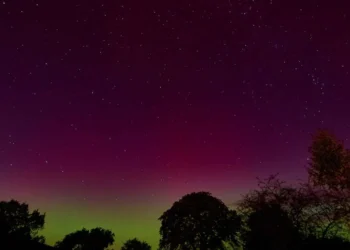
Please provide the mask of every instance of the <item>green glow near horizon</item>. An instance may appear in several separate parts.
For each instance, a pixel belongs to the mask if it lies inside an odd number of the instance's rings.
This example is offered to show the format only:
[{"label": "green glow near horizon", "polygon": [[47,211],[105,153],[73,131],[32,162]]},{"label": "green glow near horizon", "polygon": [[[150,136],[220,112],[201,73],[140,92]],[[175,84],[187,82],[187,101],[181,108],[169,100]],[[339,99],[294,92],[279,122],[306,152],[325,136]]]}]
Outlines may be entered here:
[{"label": "green glow near horizon", "polygon": [[113,247],[115,249],[119,249],[124,242],[135,237],[150,244],[154,250],[158,246],[160,222],[156,219],[162,214],[159,208],[141,212],[142,208],[136,209],[130,207],[115,211],[111,211],[111,209],[101,210],[96,209],[92,212],[90,208],[84,208],[80,206],[76,206],[73,208],[56,206],[51,208],[46,208],[46,221],[45,228],[42,233],[46,238],[46,243],[53,246],[57,241],[62,239],[67,234],[83,228],[91,229],[96,227],[100,227],[111,230],[115,235],[115,243]]}]

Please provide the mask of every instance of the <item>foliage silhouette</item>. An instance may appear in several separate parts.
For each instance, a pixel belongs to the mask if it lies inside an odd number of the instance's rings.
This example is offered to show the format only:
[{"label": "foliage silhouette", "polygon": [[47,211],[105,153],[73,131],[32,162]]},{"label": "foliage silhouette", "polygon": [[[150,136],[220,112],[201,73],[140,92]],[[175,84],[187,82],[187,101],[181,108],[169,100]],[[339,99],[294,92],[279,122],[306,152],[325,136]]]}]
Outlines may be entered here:
[{"label": "foliage silhouette", "polygon": [[172,250],[179,249],[190,250],[198,249],[202,250],[221,249],[225,249],[225,243],[231,244],[232,246],[238,243],[238,234],[241,224],[241,219],[236,212],[231,210],[220,200],[214,197],[209,192],[197,192],[188,194],[182,197],[179,201],[175,202],[171,208],[164,212],[160,218],[161,224],[160,233],[161,237],[159,245],[160,249]]},{"label": "foliage silhouette", "polygon": [[344,143],[335,137],[333,134],[326,130],[319,130],[312,136],[313,140],[309,150],[311,156],[308,170],[310,182],[314,190],[317,190],[318,203],[323,205],[318,207],[322,212],[321,220],[323,223],[323,235],[324,237],[328,236],[335,237],[341,234],[348,234],[349,230],[350,212],[350,151],[344,147]]},{"label": "foliage silhouette", "polygon": [[147,243],[144,241],[142,242],[140,241],[136,238],[132,239],[131,239],[124,243],[124,244],[121,249],[122,250],[151,250],[151,246]]},{"label": "foliage silhouette", "polygon": [[245,243],[245,250],[288,250],[295,249],[300,239],[300,236],[298,230],[294,225],[287,212],[284,211],[279,204],[266,204],[259,209],[250,214],[247,221],[247,225],[249,229],[246,233],[242,235]]},{"label": "foliage silhouette", "polygon": [[350,151],[343,146],[345,145],[332,134],[325,130],[318,130],[313,136],[313,140],[312,144],[309,149],[311,156],[311,162],[310,160],[308,171],[310,179],[314,185],[319,186],[325,186],[331,189],[335,190],[350,189]]},{"label": "foliage silhouette", "polygon": [[56,248],[66,250],[73,250],[71,249],[80,250],[102,250],[106,248],[114,243],[114,234],[110,230],[106,230],[101,228],[96,228],[89,230],[83,228],[83,229],[69,234],[65,236],[63,240],[56,243],[55,246]]},{"label": "foliage silhouette", "polygon": [[19,202],[15,200],[8,201],[0,201],[0,236],[5,239],[8,243],[16,241],[33,241],[42,243],[46,240],[43,236],[39,236],[38,232],[43,229],[45,221],[45,214],[41,214],[37,209],[30,213],[28,204]]},{"label": "foliage silhouette", "polygon": [[[349,231],[345,223],[349,220],[349,214],[347,208],[347,200],[335,194],[313,186],[309,183],[302,183],[297,187],[290,186],[279,180],[275,176],[271,176],[265,181],[259,180],[258,189],[254,190],[243,196],[243,198],[238,204],[238,209],[243,216],[245,223],[251,213],[261,210],[264,206],[277,205],[287,214],[294,226],[304,238],[309,237],[324,238],[344,236]],[[249,230],[249,227],[244,230]]]},{"label": "foliage silhouette", "polygon": [[[243,198],[238,204],[238,209],[243,216],[245,223],[242,232],[242,239],[248,248],[251,241],[258,242],[252,240],[255,231],[261,230],[261,233],[256,234],[258,238],[268,232],[264,227],[266,217],[262,216],[261,221],[257,220],[254,228],[249,220],[265,207],[278,206],[281,211],[276,211],[275,216],[282,211],[297,231],[295,240],[301,244],[297,249],[301,249],[306,246],[319,246],[343,244],[343,246],[349,243],[348,241],[341,242],[335,239],[340,239],[348,236],[349,232],[350,210],[349,161],[349,151],[344,148],[343,144],[332,135],[326,131],[320,130],[313,136],[313,140],[309,150],[311,154],[311,159],[308,170],[309,176],[309,181],[300,183],[298,186],[290,186],[279,180],[276,175],[269,178],[263,181],[259,180],[258,189],[254,190],[243,196]],[[283,238],[280,235],[278,239]],[[284,249],[281,245],[280,249]]]}]

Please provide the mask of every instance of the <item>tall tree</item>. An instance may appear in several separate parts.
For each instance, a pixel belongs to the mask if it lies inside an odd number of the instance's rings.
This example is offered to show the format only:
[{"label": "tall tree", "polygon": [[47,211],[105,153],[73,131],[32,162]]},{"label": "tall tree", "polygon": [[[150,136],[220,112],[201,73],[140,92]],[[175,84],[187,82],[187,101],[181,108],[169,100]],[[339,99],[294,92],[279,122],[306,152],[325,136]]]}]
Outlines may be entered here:
[{"label": "tall tree", "polygon": [[44,242],[45,240],[43,236],[39,236],[38,232],[43,229],[45,221],[45,214],[42,214],[37,210],[30,212],[28,204],[19,202],[15,200],[8,201],[0,201],[0,236],[6,239],[11,240],[30,240],[40,242]]},{"label": "tall tree", "polygon": [[182,197],[179,201],[175,202],[171,208],[164,212],[160,218],[161,222],[160,235],[161,235],[160,244],[160,249],[173,250],[177,249],[192,250],[198,249],[202,250],[225,249],[225,242],[233,245],[238,243],[238,234],[241,224],[241,220],[235,211],[231,210],[220,200],[214,197],[209,192],[197,192],[188,194]]},{"label": "tall tree", "polygon": [[114,243],[114,233],[108,230],[101,228],[95,228],[90,230],[90,231],[84,228],[83,229],[69,234],[65,236],[63,240],[56,243],[54,247],[65,250],[103,250],[110,246]]},{"label": "tall tree", "polygon": [[343,142],[337,139],[333,134],[328,131],[324,130],[319,130],[313,135],[312,140],[313,138],[312,144],[309,149],[311,156],[311,161],[309,162],[309,166],[308,171],[310,179],[314,185],[319,186],[325,186],[330,189],[337,190],[350,189],[350,151],[344,147]]},{"label": "tall tree", "polygon": [[311,184],[313,190],[317,190],[316,198],[323,200],[317,204],[319,204],[318,209],[322,213],[318,213],[324,228],[323,235],[332,234],[338,234],[346,229],[349,230],[350,212],[350,151],[346,149],[343,142],[336,138],[333,134],[326,130],[319,130],[312,137],[313,141],[309,149],[311,155],[309,165],[308,171]]},{"label": "tall tree", "polygon": [[132,239],[131,239],[125,242],[121,249],[122,250],[151,250],[151,246],[146,242],[144,241],[142,242],[136,238]]}]

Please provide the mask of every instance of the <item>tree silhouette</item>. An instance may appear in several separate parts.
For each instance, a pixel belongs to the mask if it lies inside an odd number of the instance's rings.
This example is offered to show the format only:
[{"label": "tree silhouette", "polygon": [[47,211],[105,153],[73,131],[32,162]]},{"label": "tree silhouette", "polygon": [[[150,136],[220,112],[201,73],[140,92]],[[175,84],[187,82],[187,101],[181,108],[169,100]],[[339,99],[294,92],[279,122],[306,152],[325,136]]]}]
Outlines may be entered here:
[{"label": "tree silhouette", "polygon": [[[259,180],[259,188],[248,193],[243,198],[238,204],[238,209],[243,216],[246,229],[242,231],[243,239],[247,246],[254,250],[254,245],[248,242],[252,242],[262,246],[259,242],[264,242],[259,237],[265,237],[265,243],[268,244],[269,239],[268,235],[277,235],[274,245],[278,243],[280,239],[283,239],[283,231],[287,234],[288,230],[294,231],[288,235],[295,235],[298,240],[293,237],[284,239],[284,241],[291,241],[294,239],[300,243],[297,249],[304,249],[328,245],[346,245],[348,241],[341,242],[338,239],[348,236],[349,231],[350,211],[350,178],[349,171],[350,155],[349,151],[344,148],[343,144],[327,131],[320,130],[313,136],[313,140],[309,150],[311,154],[308,171],[310,179],[306,182],[302,182],[297,186],[290,186],[281,181],[275,176],[271,176],[266,180],[263,181]],[[285,228],[280,230],[276,233],[269,233],[269,231],[274,232],[276,226]],[[286,247],[281,245],[276,248],[283,249]],[[261,233],[253,233],[259,231],[260,229]],[[280,221],[277,224],[273,221]],[[275,210],[270,208],[275,206]],[[293,232],[297,230],[298,234]],[[264,227],[269,224],[268,228]]]},{"label": "tree silhouette", "polygon": [[83,229],[69,234],[65,236],[63,240],[56,243],[54,247],[65,250],[102,250],[106,248],[114,243],[114,234],[110,230],[106,230],[101,228],[96,228],[89,230],[83,228]]},{"label": "tree silhouette", "polygon": [[350,189],[350,151],[343,146],[345,145],[332,134],[325,130],[319,130],[313,136],[313,140],[312,144],[309,149],[311,155],[311,159],[308,170],[309,176],[313,184],[317,186],[325,186],[331,189],[335,190]]},{"label": "tree silhouette", "polygon": [[349,203],[345,196],[337,192],[330,192],[320,187],[316,187],[309,183],[300,183],[300,185],[295,187],[288,185],[281,181],[275,176],[271,176],[265,180],[259,180],[258,189],[254,190],[243,196],[243,198],[238,204],[238,209],[243,216],[245,223],[251,214],[260,210],[267,206],[277,205],[286,213],[296,229],[305,237],[327,238],[332,237],[337,237],[343,235],[348,229],[345,225],[350,218],[347,207]]},{"label": "tree silhouette", "polygon": [[161,237],[159,245],[160,249],[173,250],[177,249],[192,250],[198,249],[202,250],[221,249],[225,249],[225,242],[233,245],[238,243],[238,234],[241,224],[241,220],[235,211],[231,210],[220,200],[214,197],[209,192],[198,192],[185,195],[179,201],[175,202],[171,208],[164,212],[160,218],[161,224],[160,233]]},{"label": "tree silhouette", "polygon": [[349,230],[350,212],[350,151],[344,147],[343,141],[338,140],[331,132],[324,130],[319,130],[312,137],[313,141],[309,149],[311,156],[308,171],[311,184],[313,190],[316,190],[317,194],[313,197],[317,197],[317,199],[319,215],[317,219],[323,228],[322,233],[323,238],[327,236],[335,237],[340,235],[340,233],[345,233],[344,229]]},{"label": "tree silhouette", "polygon": [[248,230],[243,234],[243,238],[245,245],[245,250],[287,250],[296,249],[297,245],[299,242],[300,236],[297,228],[296,228],[286,212],[282,209],[279,204],[266,204],[256,211],[250,214],[247,221]]},{"label": "tree silhouette", "polygon": [[0,236],[9,241],[35,241],[43,243],[45,240],[43,236],[39,236],[38,232],[43,229],[45,221],[45,214],[41,214],[37,209],[30,213],[28,204],[19,202],[15,200],[8,201],[0,201]]},{"label": "tree silhouette", "polygon": [[247,220],[251,213],[263,210],[271,206],[278,206],[282,210],[288,214],[288,216],[293,223],[295,227],[299,228],[304,231],[305,223],[310,224],[309,219],[306,223],[305,213],[311,204],[309,190],[303,186],[296,187],[288,185],[284,182],[278,179],[277,175],[272,175],[264,180],[258,179],[258,188],[247,193],[243,197],[238,203],[238,209],[245,219]]},{"label": "tree silhouette", "polygon": [[144,241],[142,242],[140,241],[136,238],[132,239],[131,239],[124,243],[124,244],[121,249],[122,250],[151,250],[151,246],[147,243]]}]

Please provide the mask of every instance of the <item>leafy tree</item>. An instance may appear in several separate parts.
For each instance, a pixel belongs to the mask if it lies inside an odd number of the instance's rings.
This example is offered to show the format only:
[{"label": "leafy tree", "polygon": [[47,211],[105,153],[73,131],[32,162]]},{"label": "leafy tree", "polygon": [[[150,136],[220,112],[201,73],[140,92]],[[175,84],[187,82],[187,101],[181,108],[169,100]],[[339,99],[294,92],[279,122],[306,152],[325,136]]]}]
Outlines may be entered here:
[{"label": "leafy tree", "polygon": [[313,140],[312,144],[309,149],[311,156],[311,162],[310,160],[308,171],[310,179],[315,186],[325,186],[331,189],[335,190],[350,189],[350,151],[343,146],[345,145],[332,134],[325,130],[320,130],[313,135]]},{"label": "leafy tree", "polygon": [[323,236],[331,235],[333,237],[338,236],[340,231],[344,233],[344,229],[349,230],[350,212],[350,151],[344,147],[343,141],[338,140],[331,132],[324,130],[320,130],[312,136],[313,140],[309,150],[311,156],[308,170],[311,189],[316,190],[317,194],[315,196],[318,201],[318,221],[327,223],[323,223]]},{"label": "leafy tree", "polygon": [[114,234],[110,230],[106,230],[101,228],[96,228],[89,230],[83,228],[83,229],[69,234],[65,236],[63,240],[56,243],[54,247],[65,250],[102,250],[106,248],[114,243]]},{"label": "leafy tree", "polygon": [[160,249],[173,250],[177,249],[192,250],[198,249],[202,250],[219,249],[225,249],[225,243],[229,243],[233,246],[238,243],[238,234],[241,224],[241,219],[235,211],[231,210],[220,200],[214,197],[209,192],[197,192],[188,194],[182,197],[179,201],[175,202],[171,208],[164,212],[160,218],[161,224],[160,233],[161,237],[159,245]]},{"label": "leafy tree", "polygon": [[28,204],[19,202],[15,200],[8,201],[0,201],[0,236],[1,236],[10,241],[13,240],[28,240],[35,241],[43,243],[45,240],[43,236],[39,236],[38,232],[43,229],[45,220],[45,214],[41,214],[37,209],[30,213]]},{"label": "leafy tree", "polygon": [[151,250],[151,246],[147,243],[144,241],[142,242],[140,241],[136,238],[132,239],[131,239],[124,243],[124,244],[121,249],[122,250]]}]

